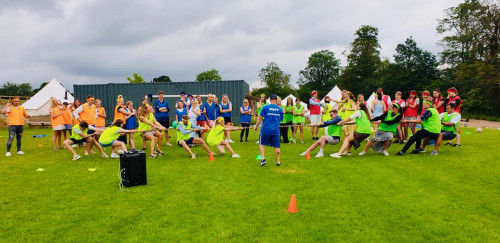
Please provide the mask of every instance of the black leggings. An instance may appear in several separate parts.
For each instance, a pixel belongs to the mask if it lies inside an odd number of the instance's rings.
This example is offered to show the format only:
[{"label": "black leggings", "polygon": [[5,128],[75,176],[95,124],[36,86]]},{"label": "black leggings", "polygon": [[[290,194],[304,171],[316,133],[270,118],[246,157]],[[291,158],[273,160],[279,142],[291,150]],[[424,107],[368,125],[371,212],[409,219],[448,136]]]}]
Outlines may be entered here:
[{"label": "black leggings", "polygon": [[241,130],[240,137],[240,141],[243,140],[243,136],[245,133],[245,140],[248,140],[249,131],[250,123],[241,123],[241,126],[245,129]]},{"label": "black leggings", "polygon": [[284,137],[283,138],[283,143],[289,143],[288,133],[289,127],[287,126],[292,125],[292,122],[287,122],[285,123],[281,123],[280,126],[280,136]]}]

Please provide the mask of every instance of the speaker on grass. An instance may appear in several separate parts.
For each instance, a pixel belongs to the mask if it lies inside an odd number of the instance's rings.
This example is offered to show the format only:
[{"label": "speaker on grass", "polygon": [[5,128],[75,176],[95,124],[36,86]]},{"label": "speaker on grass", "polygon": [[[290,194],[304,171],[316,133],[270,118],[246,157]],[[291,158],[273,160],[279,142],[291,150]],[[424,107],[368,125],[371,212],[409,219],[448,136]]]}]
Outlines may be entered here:
[{"label": "speaker on grass", "polygon": [[147,185],[146,162],[146,155],[143,151],[137,150],[132,150],[120,155],[120,167],[121,181],[123,186],[128,187],[136,186],[141,185]]}]

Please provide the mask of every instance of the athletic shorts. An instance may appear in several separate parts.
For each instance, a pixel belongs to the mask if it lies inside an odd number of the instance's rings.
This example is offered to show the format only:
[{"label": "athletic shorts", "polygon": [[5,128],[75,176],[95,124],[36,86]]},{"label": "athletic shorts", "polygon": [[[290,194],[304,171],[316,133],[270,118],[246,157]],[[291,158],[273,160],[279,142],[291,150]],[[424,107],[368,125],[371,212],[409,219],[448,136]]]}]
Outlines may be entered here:
[{"label": "athletic shorts", "polygon": [[323,116],[319,115],[310,115],[311,126],[312,125],[316,125],[321,123],[321,117]]},{"label": "athletic shorts", "polygon": [[186,140],[182,140],[177,142],[178,145],[182,147],[183,146],[179,143],[182,141],[185,141],[186,142],[186,146],[187,145],[193,144],[193,141],[194,137],[192,137]]},{"label": "athletic shorts", "polygon": [[206,121],[202,120],[197,120],[197,126],[204,127],[206,123]]},{"label": "athletic shorts", "polygon": [[360,133],[359,133],[355,131],[353,134],[354,140],[349,143],[356,149],[360,147],[361,142],[362,142],[367,138],[371,135],[370,134]]},{"label": "athletic shorts", "polygon": [[276,148],[280,148],[280,136],[279,134],[275,135],[264,134],[260,133],[259,136],[259,144],[261,145],[270,146]]},{"label": "athletic shorts", "polygon": [[447,131],[443,131],[441,132],[442,136],[442,140],[451,140],[455,138],[456,136],[456,134],[452,132]]},{"label": "athletic shorts", "polygon": [[59,125],[51,127],[53,128],[53,131],[61,131],[65,129],[65,126],[63,125]]},{"label": "athletic shorts", "polygon": [[111,144],[113,144],[115,140],[114,140],[108,144],[104,144],[100,142],[98,143],[102,146],[100,147],[108,147],[113,145]]},{"label": "athletic shorts", "polygon": [[72,138],[69,139],[74,143],[72,144],[81,144],[87,141],[85,140],[87,139],[81,139],[79,140]]},{"label": "athletic shorts", "polygon": [[89,128],[87,132],[88,135],[93,134],[97,131],[95,131],[90,129],[90,127],[95,128],[95,126],[93,125],[89,125]]},{"label": "athletic shorts", "polygon": [[328,136],[327,134],[326,138],[327,136],[327,143],[333,145],[334,145],[340,142],[340,137],[336,136]]},{"label": "athletic shorts", "polygon": [[151,135],[154,136],[155,132],[153,131],[147,131],[149,132],[145,132],[141,134],[141,137],[144,139],[146,139],[146,137]]},{"label": "athletic shorts", "polygon": [[160,124],[166,128],[169,128],[170,124],[169,126],[169,118],[167,117],[168,118],[163,118],[160,120],[157,119],[157,120]]},{"label": "athletic shorts", "polygon": [[231,118],[232,117],[223,117],[225,122],[225,124],[232,123]]},{"label": "athletic shorts", "polygon": [[72,130],[73,126],[74,125],[68,124],[64,124],[64,128],[65,126],[64,130]]},{"label": "athletic shorts", "polygon": [[127,144],[127,136],[125,135],[121,135],[123,136],[119,136],[119,138],[117,140],[122,142],[126,144]]}]

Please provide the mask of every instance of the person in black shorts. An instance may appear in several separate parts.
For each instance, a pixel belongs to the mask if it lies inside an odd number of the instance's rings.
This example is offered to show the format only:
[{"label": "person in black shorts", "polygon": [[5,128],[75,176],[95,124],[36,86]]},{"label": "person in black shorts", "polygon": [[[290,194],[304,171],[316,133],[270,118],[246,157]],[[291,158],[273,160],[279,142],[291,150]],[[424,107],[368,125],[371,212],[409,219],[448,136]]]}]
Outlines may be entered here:
[{"label": "person in black shorts", "polygon": [[[154,104],[155,116],[156,120],[164,127],[167,128],[164,132],[167,146],[171,146],[169,139],[168,129],[169,127],[169,113],[170,109],[169,106],[168,101],[164,99],[164,92],[159,90],[158,95],[158,100],[156,100]],[[160,143],[163,141],[159,141]]]}]

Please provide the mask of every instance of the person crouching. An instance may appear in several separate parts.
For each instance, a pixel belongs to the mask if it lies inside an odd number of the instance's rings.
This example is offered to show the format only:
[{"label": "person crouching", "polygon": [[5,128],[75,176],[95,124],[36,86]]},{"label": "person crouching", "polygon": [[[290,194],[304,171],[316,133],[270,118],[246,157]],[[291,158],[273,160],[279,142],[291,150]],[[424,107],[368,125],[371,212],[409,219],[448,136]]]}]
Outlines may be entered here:
[{"label": "person crouching", "polygon": [[111,154],[111,158],[119,158],[115,151],[119,153],[127,152],[126,146],[124,142],[117,140],[124,133],[133,133],[138,131],[136,130],[127,130],[123,129],[124,121],[118,118],[112,125],[106,128],[101,135],[99,139],[99,144],[100,142],[101,147],[107,147],[112,146]]},{"label": "person crouching", "polygon": [[203,139],[194,137],[195,136],[191,133],[194,132],[203,130],[203,128],[195,125],[192,125],[189,121],[189,116],[187,115],[183,115],[182,118],[182,122],[178,123],[177,128],[177,144],[182,147],[190,154],[193,159],[196,158],[195,154],[193,153],[189,147],[190,144],[201,144],[202,146],[208,154],[212,153]]}]

